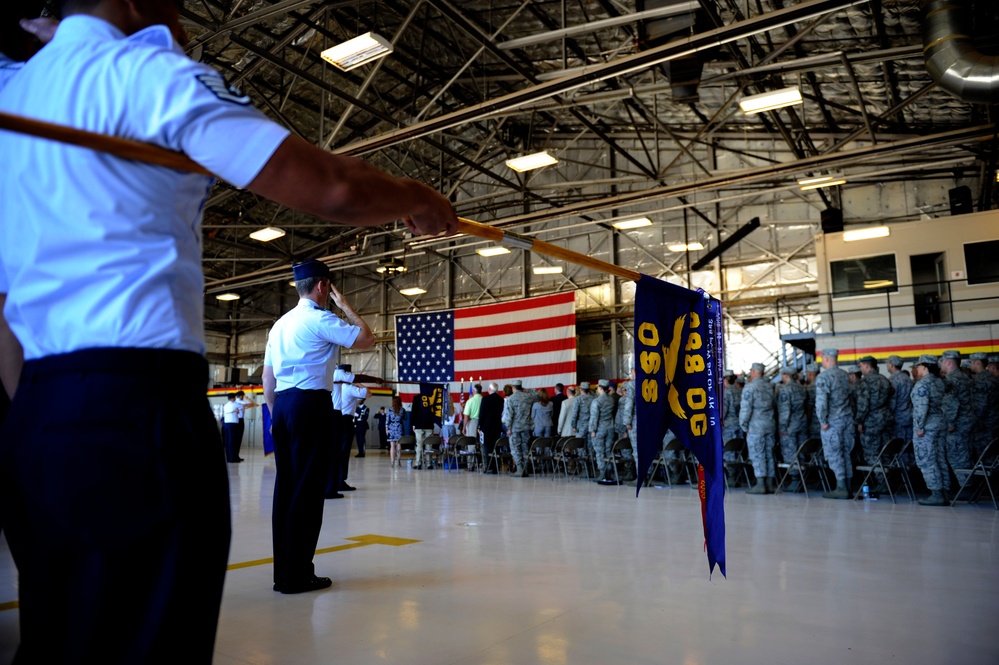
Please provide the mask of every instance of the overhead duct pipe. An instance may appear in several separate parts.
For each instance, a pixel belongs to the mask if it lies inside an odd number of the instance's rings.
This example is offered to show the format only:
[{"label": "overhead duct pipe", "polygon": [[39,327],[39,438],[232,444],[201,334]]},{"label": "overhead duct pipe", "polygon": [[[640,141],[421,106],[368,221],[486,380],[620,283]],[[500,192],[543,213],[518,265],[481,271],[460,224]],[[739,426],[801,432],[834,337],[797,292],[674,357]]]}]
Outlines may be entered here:
[{"label": "overhead duct pipe", "polygon": [[966,102],[993,104],[999,103],[999,56],[988,56],[981,53],[975,46],[967,32],[962,30],[962,13],[969,10],[953,0],[923,0],[923,40],[926,69],[935,82],[946,91]]}]

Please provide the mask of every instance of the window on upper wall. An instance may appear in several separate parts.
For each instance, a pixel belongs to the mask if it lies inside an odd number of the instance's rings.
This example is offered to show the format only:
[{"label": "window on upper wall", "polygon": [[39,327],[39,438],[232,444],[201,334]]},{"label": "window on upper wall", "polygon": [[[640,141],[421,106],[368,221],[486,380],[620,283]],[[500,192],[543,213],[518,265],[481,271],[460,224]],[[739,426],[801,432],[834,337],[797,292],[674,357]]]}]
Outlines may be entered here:
[{"label": "window on upper wall", "polygon": [[896,262],[894,253],[883,255],[849,259],[829,262],[833,297],[838,298],[880,294],[898,291]]},{"label": "window on upper wall", "polygon": [[964,244],[964,252],[967,280],[969,285],[999,282],[999,240],[991,240]]}]

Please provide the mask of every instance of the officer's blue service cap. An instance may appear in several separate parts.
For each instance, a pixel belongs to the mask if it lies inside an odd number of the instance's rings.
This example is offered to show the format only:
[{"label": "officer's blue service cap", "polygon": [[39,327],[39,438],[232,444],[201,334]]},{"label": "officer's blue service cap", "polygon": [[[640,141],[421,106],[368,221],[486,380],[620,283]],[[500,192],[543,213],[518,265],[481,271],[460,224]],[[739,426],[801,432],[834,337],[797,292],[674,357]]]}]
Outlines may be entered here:
[{"label": "officer's blue service cap", "polygon": [[928,354],[924,354],[919,357],[916,364],[919,365],[937,365],[938,361],[936,357]]},{"label": "officer's blue service cap", "polygon": [[864,363],[869,363],[875,366],[877,365],[877,359],[870,355],[868,355],[861,358],[859,362]]},{"label": "officer's blue service cap", "polygon": [[839,351],[838,349],[822,349],[822,357],[828,357],[834,360],[838,359]]},{"label": "officer's blue service cap", "polygon": [[942,353],[942,358],[957,360],[959,361],[961,359],[961,355],[959,351],[955,350],[947,350]]},{"label": "officer's blue service cap", "polygon": [[294,281],[301,281],[310,278],[330,278],[331,273],[330,268],[324,263],[315,259],[309,260],[293,265]]},{"label": "officer's blue service cap", "polygon": [[761,363],[753,363],[751,367],[751,369],[762,373],[765,372],[765,366]]},{"label": "officer's blue service cap", "polygon": [[888,364],[890,364],[897,368],[901,369],[904,363],[901,357],[896,355],[891,355],[887,360]]}]

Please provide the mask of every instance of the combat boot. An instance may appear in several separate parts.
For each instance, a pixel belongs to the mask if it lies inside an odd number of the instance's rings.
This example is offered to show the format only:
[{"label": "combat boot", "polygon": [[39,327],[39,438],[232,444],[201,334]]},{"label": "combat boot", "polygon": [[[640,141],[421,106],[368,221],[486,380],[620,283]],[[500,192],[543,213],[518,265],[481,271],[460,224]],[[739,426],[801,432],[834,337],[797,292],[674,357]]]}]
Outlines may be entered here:
[{"label": "combat boot", "polygon": [[843,480],[837,480],[837,485],[835,489],[829,492],[825,492],[822,494],[823,498],[836,499],[850,499],[850,493],[848,488]]},{"label": "combat boot", "polygon": [[765,477],[765,486],[767,493],[771,494],[775,493],[776,489],[775,477]]},{"label": "combat boot", "polygon": [[948,506],[949,502],[944,494],[942,490],[931,490],[931,495],[925,499],[921,499],[917,502],[921,505],[930,506]]},{"label": "combat boot", "polygon": [[629,462],[625,464],[625,472],[621,479],[621,480],[626,482],[636,480],[637,476],[636,476],[634,464]]},{"label": "combat boot", "polygon": [[766,482],[764,478],[758,478],[753,486],[746,490],[746,494],[757,494],[761,495],[763,494],[767,494],[767,489]]}]

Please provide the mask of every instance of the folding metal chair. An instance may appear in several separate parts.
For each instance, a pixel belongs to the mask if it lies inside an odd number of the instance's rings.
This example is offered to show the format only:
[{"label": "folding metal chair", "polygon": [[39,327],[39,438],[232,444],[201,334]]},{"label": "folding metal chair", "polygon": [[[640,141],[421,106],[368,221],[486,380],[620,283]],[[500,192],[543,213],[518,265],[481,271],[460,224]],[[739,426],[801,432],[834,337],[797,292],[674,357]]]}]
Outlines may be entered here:
[{"label": "folding metal chair", "polygon": [[481,455],[480,444],[477,438],[468,436],[459,435],[451,438],[449,441],[457,458],[460,467],[466,467],[470,469],[479,468],[481,461]]},{"label": "folding metal chair", "polygon": [[951,506],[958,502],[957,498],[974,478],[982,478],[971,491],[971,498],[963,502],[976,502],[987,487],[995,509],[999,511],[999,501],[997,501],[996,493],[991,483],[993,478],[999,473],[999,439],[994,439],[986,448],[976,462],[970,469],[953,469],[959,480],[963,477],[960,487],[951,502]]},{"label": "folding metal chair", "polygon": [[752,485],[749,474],[749,470],[752,466],[747,459],[746,441],[742,438],[733,438],[724,443],[723,448],[724,453],[736,453],[739,459],[733,460],[729,460],[723,459],[723,466],[725,470],[726,487],[726,491],[730,490],[728,469],[733,469],[737,476],[741,473],[745,480],[747,487]]},{"label": "folding metal chair", "polygon": [[562,464],[562,470],[568,480],[569,474],[569,468],[571,463],[574,468],[574,475],[578,475],[581,468],[588,480],[590,476],[586,461],[586,441],[578,437],[571,437],[563,443],[561,447],[556,450],[555,464]]},{"label": "folding metal chair", "polygon": [[828,491],[829,487],[821,454],[822,447],[821,440],[817,438],[813,438],[805,440],[797,451],[792,461],[784,460],[782,451],[779,442],[775,447],[775,468],[784,470],[783,474],[778,477],[775,492],[781,492],[785,482],[792,473],[792,469],[797,469],[804,493],[808,496],[807,482],[809,471],[813,471],[818,475],[824,491]]},{"label": "folding metal chair", "polygon": [[488,461],[486,471],[491,466],[499,473],[503,467],[504,463],[509,463],[512,459],[512,455],[510,451],[510,447],[509,438],[504,436],[499,438],[495,443],[492,452]]},{"label": "folding metal chair", "polygon": [[[688,452],[678,439],[673,439],[664,445],[657,460],[653,464],[654,469],[650,469],[648,478],[651,479],[657,467],[662,470],[668,487],[672,488],[675,483],[670,469],[671,464],[676,464],[685,469],[688,475],[688,482],[692,487],[696,487],[697,481],[696,463],[692,462]],[[676,452],[675,458],[671,455]]]},{"label": "folding metal chair", "polygon": [[[872,477],[884,479],[884,484],[893,503],[895,503],[895,493],[892,488],[891,483],[890,472],[894,470],[900,479],[909,499],[913,500],[915,495],[912,490],[907,470],[901,458],[909,443],[900,438],[893,438],[887,442],[879,452],[874,464],[868,465],[857,465],[854,470],[865,474],[860,486],[869,485]],[[855,500],[863,498],[862,492],[858,492],[854,497]]]},{"label": "folding metal chair", "polygon": [[422,464],[425,469],[431,469],[437,466],[441,466],[442,452],[442,438],[435,434],[426,437],[423,441]]},{"label": "folding metal chair", "polygon": [[617,467],[619,463],[623,462],[623,457],[622,452],[625,450],[631,450],[630,438],[626,437],[622,437],[615,442],[608,454],[604,459],[605,464],[611,464],[614,474],[614,479],[620,485],[620,479]]},{"label": "folding metal chair", "polygon": [[552,459],[552,454],[550,451],[553,445],[553,440],[549,437],[538,437],[531,442],[527,457],[531,467],[531,475],[536,474],[538,465],[540,464],[543,476],[547,465]]}]

